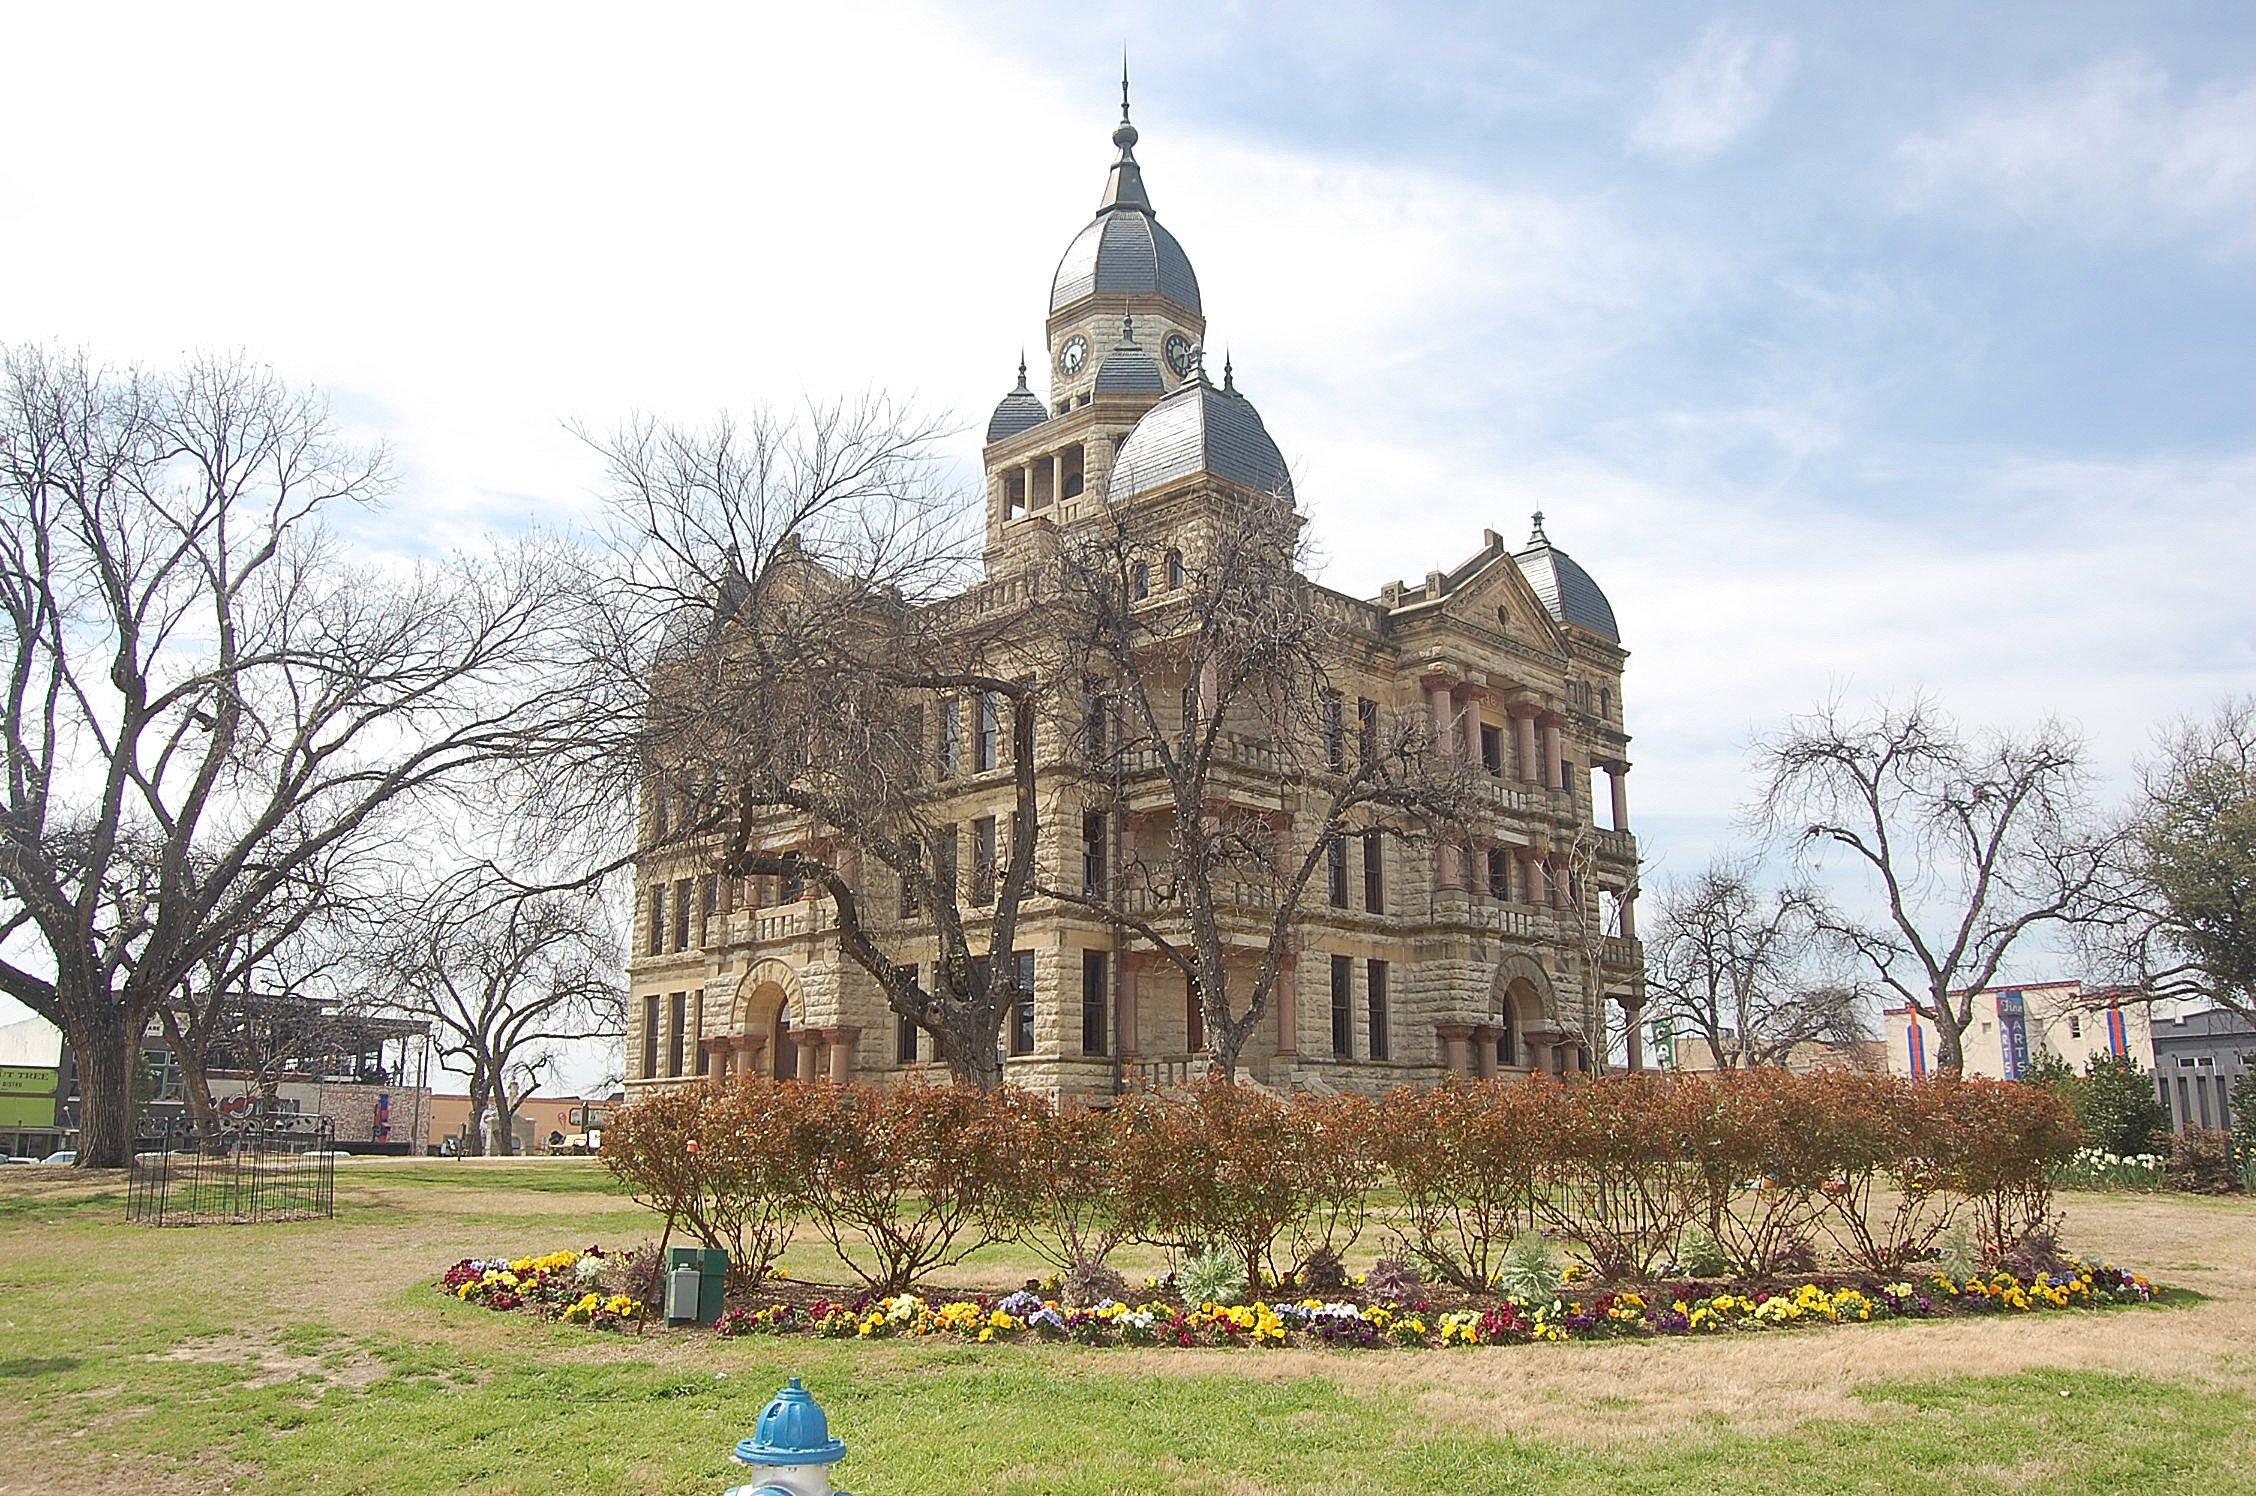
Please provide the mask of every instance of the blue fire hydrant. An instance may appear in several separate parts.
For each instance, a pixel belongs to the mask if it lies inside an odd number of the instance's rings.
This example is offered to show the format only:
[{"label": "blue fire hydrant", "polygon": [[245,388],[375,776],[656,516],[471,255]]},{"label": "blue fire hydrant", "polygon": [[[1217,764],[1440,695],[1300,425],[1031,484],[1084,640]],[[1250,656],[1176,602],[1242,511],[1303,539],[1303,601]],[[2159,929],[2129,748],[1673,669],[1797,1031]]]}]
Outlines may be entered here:
[{"label": "blue fire hydrant", "polygon": [[754,1435],[738,1442],[733,1455],[735,1462],[762,1469],[758,1482],[730,1488],[723,1496],[850,1496],[834,1490],[828,1468],[845,1457],[846,1446],[829,1432],[826,1414],[794,1375],[761,1413]]}]

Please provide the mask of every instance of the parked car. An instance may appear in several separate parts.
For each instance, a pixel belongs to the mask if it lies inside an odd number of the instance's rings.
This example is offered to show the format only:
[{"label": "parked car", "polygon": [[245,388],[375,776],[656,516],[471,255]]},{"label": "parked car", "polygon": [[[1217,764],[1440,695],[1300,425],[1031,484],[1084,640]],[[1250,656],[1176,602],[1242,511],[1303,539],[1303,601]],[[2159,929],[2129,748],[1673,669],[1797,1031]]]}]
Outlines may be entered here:
[{"label": "parked car", "polygon": [[76,1150],[58,1150],[45,1157],[41,1162],[47,1165],[58,1165],[67,1166],[75,1163],[76,1155]]},{"label": "parked car", "polygon": [[0,1165],[32,1165],[40,1161],[26,1156],[0,1156]]}]

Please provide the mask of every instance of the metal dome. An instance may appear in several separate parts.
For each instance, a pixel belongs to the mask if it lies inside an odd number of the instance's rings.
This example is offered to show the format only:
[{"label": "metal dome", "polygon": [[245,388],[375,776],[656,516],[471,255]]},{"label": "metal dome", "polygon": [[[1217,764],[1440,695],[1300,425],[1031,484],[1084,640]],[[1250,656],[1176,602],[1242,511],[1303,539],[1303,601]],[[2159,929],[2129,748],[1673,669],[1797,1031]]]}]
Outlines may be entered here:
[{"label": "metal dome", "polygon": [[986,431],[986,442],[990,444],[1018,434],[1040,424],[1048,418],[1049,412],[1041,399],[1030,391],[1027,381],[1027,366],[1023,354],[1020,360],[1017,387],[1007,394],[994,410]]},{"label": "metal dome", "polygon": [[1528,547],[1513,558],[1541,602],[1555,620],[1576,625],[1618,643],[1621,635],[1608,599],[1587,571],[1547,539],[1540,512],[1536,513]]},{"label": "metal dome", "polygon": [[1205,474],[1290,500],[1294,494],[1288,467],[1252,404],[1230,386],[1219,390],[1207,382],[1202,369],[1145,413],[1121,444],[1112,469],[1111,498],[1122,499],[1159,489],[1186,478]]},{"label": "metal dome", "polygon": [[1054,275],[1050,309],[1053,313],[1091,294],[1119,292],[1155,293],[1196,314],[1202,310],[1196,277],[1183,249],[1171,233],[1157,223],[1132,149],[1139,135],[1128,119],[1127,80],[1123,75],[1122,118],[1112,137],[1120,153],[1110,171],[1097,216],[1070,243]]},{"label": "metal dome", "polygon": [[1124,321],[1122,341],[1105,356],[1094,381],[1094,392],[1098,394],[1163,394],[1165,388],[1163,374],[1158,360],[1134,342],[1133,317],[1129,316]]}]

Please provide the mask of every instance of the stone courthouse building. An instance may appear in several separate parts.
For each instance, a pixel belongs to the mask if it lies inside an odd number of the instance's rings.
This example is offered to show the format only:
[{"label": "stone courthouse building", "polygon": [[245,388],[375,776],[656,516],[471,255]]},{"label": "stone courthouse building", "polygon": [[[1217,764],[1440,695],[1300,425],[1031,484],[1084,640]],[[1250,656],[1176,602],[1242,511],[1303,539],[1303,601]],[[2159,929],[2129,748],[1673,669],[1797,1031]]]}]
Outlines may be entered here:
[{"label": "stone courthouse building", "polygon": [[[1449,1075],[1600,1069],[1619,1022],[1635,1067],[1643,966],[1634,931],[1637,852],[1627,824],[1623,650],[1611,606],[1591,576],[1546,536],[1541,517],[1519,547],[1492,531],[1460,563],[1364,599],[1322,590],[1340,641],[1328,670],[1348,734],[1380,715],[1417,711],[1475,772],[1480,810],[1472,824],[1441,840],[1351,836],[1306,895],[1287,976],[1239,1072],[1273,1088],[1375,1090]],[[1193,525],[1205,504],[1260,495],[1291,504],[1292,476],[1254,406],[1228,373],[1218,387],[1204,370],[1202,292],[1186,250],[1156,216],[1134,155],[1124,91],[1113,163],[1095,217],[1070,239],[1049,287],[1045,395],[1021,371],[986,427],[986,593],[1008,601],[1041,550],[1031,537],[1067,534],[1133,504]],[[654,852],[639,865],[627,1064],[630,1089],[743,1073],[882,1082],[941,1071],[921,1033],[890,1012],[875,982],[840,950],[828,898],[780,879],[719,877],[714,846]],[[1195,1074],[1204,1037],[1181,971],[1090,911],[1037,896],[1024,905],[1016,945],[1032,996],[1005,1024],[1006,1077],[1060,1096],[1095,1097]],[[1102,804],[1091,794],[1084,734],[1051,726],[1037,740],[1041,878],[1099,883],[1130,841],[1165,845],[1166,794],[1137,799],[1138,762],[1116,765],[1118,789]],[[970,700],[938,714],[933,819],[960,828],[959,865],[991,869],[1014,804],[994,709]],[[1232,739],[1219,791],[1285,817],[1306,799],[1302,775],[1272,743]],[[1230,910],[1227,937],[1257,952],[1275,904]],[[1172,550],[1133,578],[1137,597],[1181,584]],[[864,904],[884,906],[894,895],[870,879]],[[918,957],[912,933],[895,959]]]}]

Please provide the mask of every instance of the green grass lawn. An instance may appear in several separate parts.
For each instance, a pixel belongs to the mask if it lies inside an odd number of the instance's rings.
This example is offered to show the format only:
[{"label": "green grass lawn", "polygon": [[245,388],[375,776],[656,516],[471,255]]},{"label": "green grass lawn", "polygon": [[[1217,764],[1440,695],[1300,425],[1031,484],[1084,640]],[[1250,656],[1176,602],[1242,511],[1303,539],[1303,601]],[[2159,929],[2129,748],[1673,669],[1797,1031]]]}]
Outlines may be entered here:
[{"label": "green grass lawn", "polygon": [[[1088,1350],[1084,1348],[605,1335],[462,1306],[431,1291],[430,1279],[458,1256],[647,1239],[652,1225],[592,1166],[580,1163],[352,1165],[339,1168],[336,1221],[158,1230],[125,1225],[118,1185],[50,1176],[0,1179],[0,1491],[717,1492],[746,1474],[725,1459],[784,1375],[804,1375],[851,1449],[838,1478],[855,1492],[1742,1490],[2256,1490],[2256,1203],[2077,1195],[2069,1201],[2070,1244],[2117,1257],[2202,1296],[2179,1307],[1818,1330],[1704,1340],[1372,1353]],[[1036,1271],[1032,1259],[996,1254],[965,1269],[989,1284]],[[804,1238],[788,1260],[800,1277],[830,1273],[827,1254]]]}]

